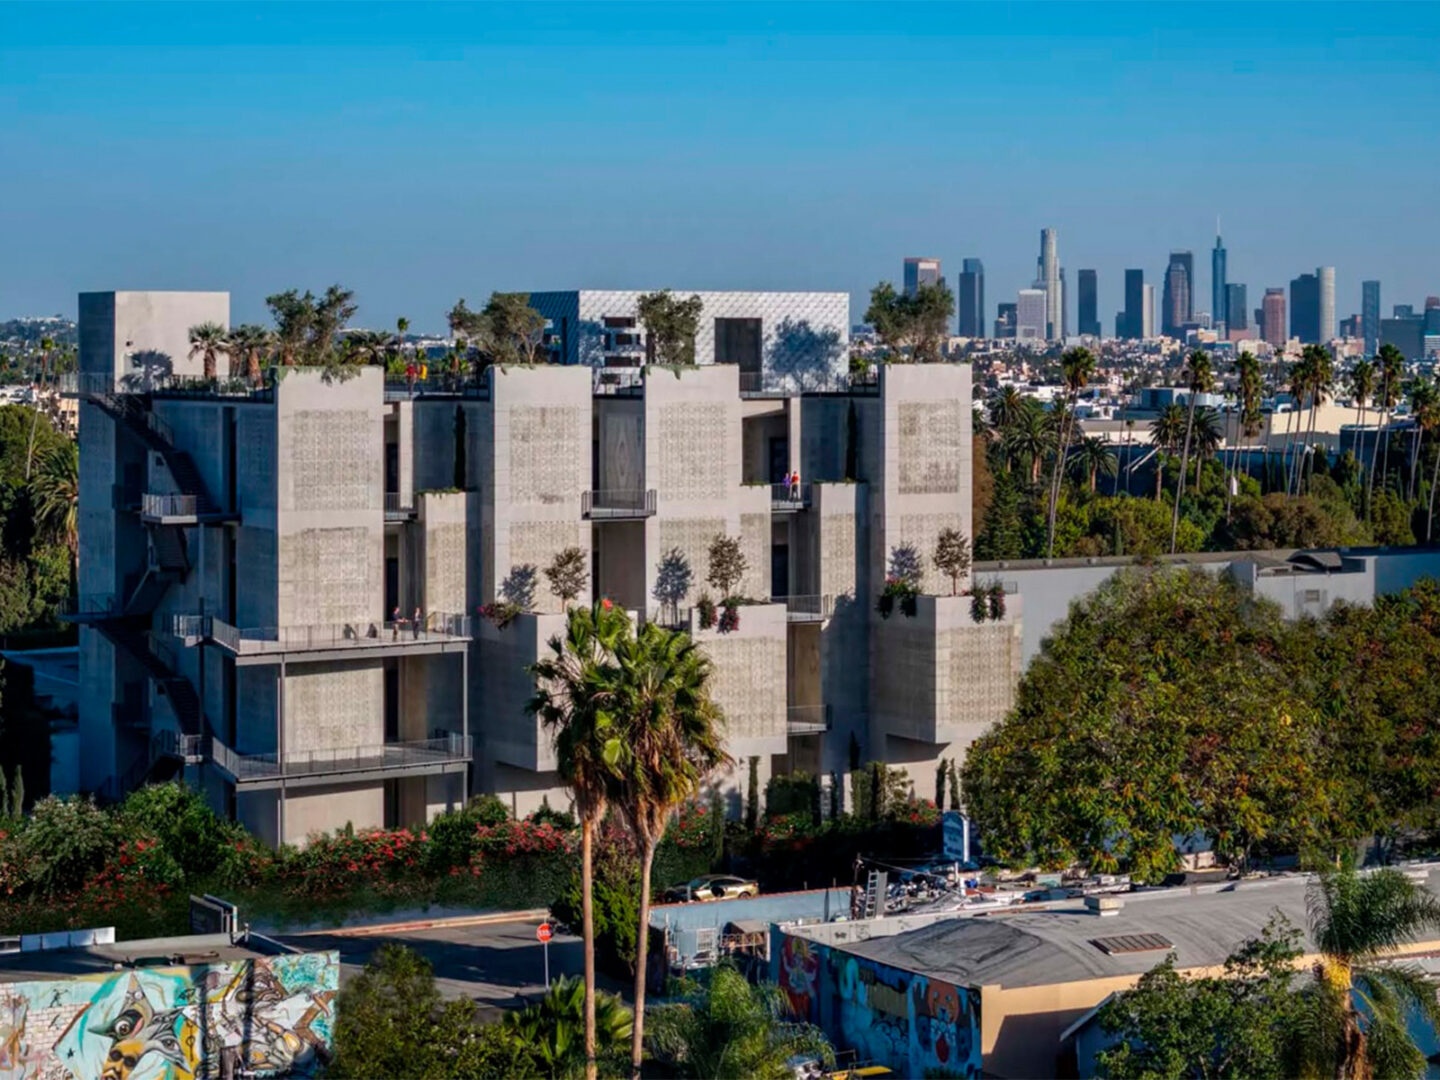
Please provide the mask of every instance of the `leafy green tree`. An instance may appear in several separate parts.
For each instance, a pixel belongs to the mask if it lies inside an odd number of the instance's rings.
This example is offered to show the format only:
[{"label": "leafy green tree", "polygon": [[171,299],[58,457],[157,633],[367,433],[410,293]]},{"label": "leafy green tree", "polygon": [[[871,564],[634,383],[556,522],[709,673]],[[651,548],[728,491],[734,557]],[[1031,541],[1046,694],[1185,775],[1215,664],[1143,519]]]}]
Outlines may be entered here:
[{"label": "leafy green tree", "polygon": [[562,605],[566,607],[584,591],[589,575],[587,554],[580,547],[570,546],[558,553],[544,572],[553,594],[561,600]]},{"label": "leafy green tree", "polygon": [[572,793],[581,826],[581,873],[584,968],[583,1052],[588,1080],[595,1077],[597,1047],[595,963],[595,931],[593,909],[593,847],[595,831],[604,816],[616,787],[615,769],[620,760],[622,730],[614,711],[613,683],[616,677],[616,648],[631,633],[628,615],[605,600],[586,608],[572,609],[567,615],[565,636],[550,640],[550,655],[531,667],[537,690],[528,707],[553,735],[557,773]]},{"label": "leafy green tree", "polygon": [[1202,834],[1223,857],[1243,864],[1262,843],[1301,847],[1345,842],[1355,828],[1333,813],[1334,764],[1323,758],[1317,745],[1315,710],[1282,660],[1288,631],[1277,608],[1204,571],[1137,568],[1117,575],[1073,608],[1022,677],[1012,713],[971,747],[962,772],[968,808],[985,834],[988,851],[1005,861],[1063,867],[1078,862],[1098,871],[1125,865],[1140,880],[1153,880],[1178,866],[1174,837]]},{"label": "leafy green tree", "polygon": [[872,289],[865,320],[874,327],[877,336],[886,347],[891,361],[938,362],[941,358],[941,349],[955,305],[953,293],[944,284],[920,285],[913,296],[898,293],[890,283],[881,282]]},{"label": "leafy green tree", "polygon": [[120,807],[115,819],[119,831],[126,836],[149,836],[159,841],[188,880],[198,880],[217,874],[223,876],[235,867],[237,845],[244,841],[247,835],[243,827],[216,815],[199,792],[183,783],[172,782],[144,786],[131,793]]},{"label": "leafy green tree", "polygon": [[1382,418],[1371,447],[1371,462],[1367,479],[1365,507],[1368,514],[1372,499],[1378,460],[1381,454],[1381,441],[1385,441],[1385,456],[1388,457],[1388,441],[1390,414],[1398,403],[1405,362],[1403,356],[1395,346],[1387,343],[1381,346],[1376,361],[1379,372],[1380,390],[1376,403],[1382,411]]},{"label": "leafy green tree", "polygon": [[1440,1012],[1434,985],[1419,968],[1394,960],[1399,947],[1424,932],[1440,927],[1440,899],[1396,870],[1383,869],[1362,875],[1340,870],[1320,876],[1311,886],[1307,901],[1311,933],[1320,954],[1315,983],[1304,992],[1307,1007],[1299,1029],[1299,1073],[1357,1080],[1389,1076],[1423,1077],[1427,1060],[1408,1032],[1407,1013],[1418,1013],[1432,1028],[1440,1024]]},{"label": "leafy green tree", "polygon": [[[542,1000],[505,1016],[503,1023],[506,1030],[525,1050],[539,1068],[536,1075],[557,1080],[564,1080],[583,1068],[593,1076],[594,1059],[598,1057],[619,1065],[633,1030],[633,1014],[617,995],[604,992],[594,996],[580,979],[563,976],[552,982]],[[588,1053],[585,1048],[590,1026],[594,1028],[595,1051]]]},{"label": "leafy green tree", "polygon": [[971,563],[969,541],[960,531],[953,528],[945,528],[940,531],[933,557],[933,561],[937,568],[952,581],[952,596],[957,594],[960,580],[969,570]]},{"label": "leafy green tree", "polygon": [[616,644],[617,671],[608,688],[614,696],[614,715],[622,721],[621,756],[616,773],[619,781],[616,801],[636,842],[641,866],[640,901],[637,923],[638,944],[634,1000],[636,1020],[632,1048],[632,1076],[638,1080],[642,1057],[651,876],[655,851],[675,810],[698,792],[713,772],[732,762],[723,747],[724,715],[710,697],[711,664],[688,636],[646,622],[635,635]]},{"label": "leafy green tree", "polygon": [[43,897],[76,892],[88,879],[101,869],[120,841],[121,835],[113,818],[88,799],[75,796],[63,799],[51,795],[35,804],[19,842],[20,856],[28,865],[29,878],[34,889]]},{"label": "leafy green tree", "polygon": [[666,289],[643,295],[637,300],[637,313],[647,332],[647,359],[651,362],[667,365],[692,366],[695,362],[695,343],[703,302],[697,294],[681,300]]},{"label": "leafy green tree", "polygon": [[704,987],[695,989],[677,1003],[661,1006],[649,1019],[649,1043],[653,1056],[677,1075],[732,1080],[787,1080],[794,1075],[792,1060],[812,1057],[828,1065],[834,1062],[833,1049],[819,1028],[793,1019],[782,995],[774,985],[752,986],[730,963],[714,967]]},{"label": "leafy green tree", "polygon": [[68,441],[49,448],[40,461],[39,469],[30,479],[30,494],[35,516],[35,523],[48,539],[64,544],[70,556],[72,581],[78,571],[78,444]]},{"label": "leafy green tree", "polygon": [[708,565],[707,582],[716,589],[722,599],[730,598],[743,578],[747,568],[747,560],[738,539],[721,533],[713,537],[708,550]]},{"label": "leafy green tree", "polygon": [[1115,477],[1118,469],[1118,458],[1105,440],[1098,437],[1090,436],[1081,439],[1075,447],[1076,452],[1070,460],[1071,470],[1080,481],[1087,483],[1089,491],[1093,494],[1097,489],[1098,476]]},{"label": "leafy green tree", "polygon": [[1103,1006],[1098,1017],[1102,1030],[1118,1042],[1097,1054],[1097,1075],[1115,1080],[1207,1080],[1240,1076],[1253,1080],[1283,1080],[1294,1075],[1291,1049],[1300,1003],[1293,989],[1296,977],[1294,962],[1301,955],[1298,932],[1282,920],[1272,920],[1260,937],[1247,942],[1227,959],[1223,977],[1184,977],[1176,971],[1174,954],[1141,977],[1135,988],[1117,995]]}]

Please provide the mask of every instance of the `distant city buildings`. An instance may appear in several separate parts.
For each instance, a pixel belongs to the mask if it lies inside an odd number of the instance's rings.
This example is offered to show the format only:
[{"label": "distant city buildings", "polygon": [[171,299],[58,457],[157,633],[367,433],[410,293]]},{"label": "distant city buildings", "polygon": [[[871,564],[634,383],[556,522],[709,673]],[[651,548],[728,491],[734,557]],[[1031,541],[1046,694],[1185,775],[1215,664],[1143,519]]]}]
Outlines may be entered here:
[{"label": "distant city buildings", "polygon": [[1048,323],[1049,299],[1046,289],[1021,289],[1018,294],[1016,308],[1016,329],[1015,336],[1018,340],[1035,342],[1047,340],[1049,336]]},{"label": "distant city buildings", "polygon": [[1143,270],[1137,269],[1126,269],[1124,277],[1124,308],[1116,316],[1116,337],[1124,339],[1142,339],[1145,318],[1143,309],[1145,293]]},{"label": "distant city buildings", "polygon": [[1287,339],[1286,330],[1286,301],[1284,288],[1267,288],[1259,311],[1261,337],[1270,345],[1277,348],[1283,347]]},{"label": "distant city buildings", "polygon": [[1228,304],[1226,263],[1227,254],[1218,231],[1217,222],[1217,234],[1214,248],[1212,252],[1212,313],[1213,323],[1217,326],[1222,324],[1228,327],[1230,323]]},{"label": "distant city buildings", "polygon": [[916,295],[920,286],[925,285],[933,286],[943,282],[940,259],[927,257],[907,257],[904,259],[903,286],[905,295],[912,297]]},{"label": "distant city buildings", "polygon": [[1098,289],[1097,272],[1093,269],[1080,269],[1077,276],[1078,290],[1078,332],[1082,335],[1100,337],[1102,333],[1098,312]]},{"label": "distant city buildings", "polygon": [[1303,343],[1317,343],[1320,339],[1321,320],[1320,305],[1320,282],[1317,274],[1304,273],[1290,282],[1289,320],[1291,336]]},{"label": "distant city buildings", "polygon": [[1380,332],[1380,314],[1381,306],[1380,283],[1377,279],[1362,282],[1361,332],[1364,339],[1366,355],[1373,355],[1378,352]]},{"label": "distant city buildings", "polygon": [[1189,251],[1176,251],[1171,253],[1163,283],[1162,332],[1168,336],[1181,337],[1183,327],[1192,321],[1193,309],[1193,254]]},{"label": "distant city buildings", "polygon": [[[1041,231],[1041,251],[1039,261],[1039,274],[1036,284],[1044,292],[1046,299],[1046,312],[1043,324],[1043,337],[1052,340],[1063,337],[1063,295],[1058,255],[1057,229],[1048,226]],[[1020,326],[1024,325],[1023,314]]]},{"label": "distant city buildings", "polygon": [[1227,331],[1247,331],[1249,326],[1247,299],[1247,288],[1245,284],[1226,283],[1226,304],[1225,308]]},{"label": "distant city buildings", "polygon": [[1141,320],[1139,336],[1143,339],[1150,339],[1156,336],[1157,313],[1155,288],[1153,284],[1143,284],[1142,289]]},{"label": "distant city buildings", "polygon": [[997,306],[997,317],[995,323],[994,337],[998,339],[1012,339],[1016,337],[1017,325],[1017,304],[1001,302]]},{"label": "distant city buildings", "polygon": [[1317,342],[1328,343],[1336,333],[1335,280],[1335,267],[1322,266],[1317,268],[1316,274],[1318,279],[1318,329]]},{"label": "distant city buildings", "polygon": [[1413,314],[1413,308],[1409,305],[1396,305],[1394,317],[1380,320],[1380,346],[1390,345],[1398,349],[1407,360],[1418,360],[1424,356],[1424,317]]},{"label": "distant city buildings", "polygon": [[984,269],[981,260],[977,258],[966,258],[963,262],[959,282],[958,313],[958,332],[961,337],[978,338],[985,336]]}]

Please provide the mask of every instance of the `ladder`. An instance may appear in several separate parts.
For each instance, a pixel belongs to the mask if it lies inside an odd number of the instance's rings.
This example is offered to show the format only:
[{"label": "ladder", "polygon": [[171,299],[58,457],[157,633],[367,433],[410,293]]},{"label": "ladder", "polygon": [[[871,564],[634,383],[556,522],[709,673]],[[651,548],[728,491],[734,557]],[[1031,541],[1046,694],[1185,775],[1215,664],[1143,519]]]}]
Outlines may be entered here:
[{"label": "ladder", "polygon": [[888,872],[879,870],[872,870],[868,874],[864,896],[861,918],[870,919],[884,915],[884,907],[888,889]]}]

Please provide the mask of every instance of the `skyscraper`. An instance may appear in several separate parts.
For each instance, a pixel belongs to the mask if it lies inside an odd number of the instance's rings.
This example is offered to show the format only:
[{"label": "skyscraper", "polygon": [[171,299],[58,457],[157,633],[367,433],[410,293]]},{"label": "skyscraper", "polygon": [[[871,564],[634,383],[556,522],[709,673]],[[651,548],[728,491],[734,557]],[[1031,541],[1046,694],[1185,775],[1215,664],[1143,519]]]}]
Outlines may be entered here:
[{"label": "skyscraper", "polygon": [[1362,308],[1361,312],[1364,347],[1367,356],[1373,356],[1378,352],[1379,342],[1381,301],[1379,280],[1370,280],[1362,282]]},{"label": "skyscraper", "polygon": [[1143,339],[1150,339],[1156,337],[1156,295],[1154,285],[1145,283],[1142,287],[1141,322],[1139,336]]},{"label": "skyscraper", "polygon": [[1016,337],[1017,314],[1017,307],[1015,303],[1002,302],[997,305],[997,316],[994,326],[994,337],[998,339],[1012,339]]},{"label": "skyscraper", "polygon": [[1144,301],[1144,280],[1143,269],[1126,269],[1124,280],[1124,309],[1119,336],[1129,339],[1138,339],[1143,337],[1144,317],[1143,307]]},{"label": "skyscraper", "polygon": [[1078,334],[1100,337],[1102,332],[1098,315],[1097,272],[1093,269],[1080,269],[1078,273]]},{"label": "skyscraper", "polygon": [[1052,227],[1041,229],[1040,282],[1036,284],[1045,291],[1046,299],[1046,326],[1044,337],[1053,340],[1063,335],[1063,298],[1057,247],[1057,230]]},{"label": "skyscraper", "polygon": [[963,262],[959,282],[958,313],[958,332],[961,337],[980,338],[985,337],[984,316],[984,269],[981,260],[967,257]]},{"label": "skyscraper", "polygon": [[1166,336],[1179,337],[1183,326],[1193,320],[1193,254],[1189,251],[1172,252],[1163,283],[1162,331]]},{"label": "skyscraper", "polygon": [[1317,342],[1326,343],[1332,340],[1336,332],[1335,281],[1335,267],[1322,266],[1317,268],[1318,289]]},{"label": "skyscraper", "polygon": [[1303,343],[1310,344],[1321,342],[1321,295],[1320,280],[1317,274],[1302,274],[1290,282],[1290,335]]},{"label": "skyscraper", "polygon": [[1226,303],[1227,329],[1244,331],[1249,329],[1249,322],[1247,304],[1247,289],[1245,284],[1226,283]]},{"label": "skyscraper", "polygon": [[1262,324],[1260,328],[1263,340],[1275,347],[1282,347],[1286,340],[1286,302],[1284,288],[1267,288],[1262,303]]},{"label": "skyscraper", "polygon": [[1016,339],[1038,342],[1046,340],[1048,335],[1048,297],[1044,289],[1023,289],[1018,292],[1016,310]]},{"label": "skyscraper", "polygon": [[1212,252],[1212,326],[1219,327],[1222,323],[1228,327],[1230,321],[1228,303],[1226,267],[1227,253],[1218,234],[1218,220],[1215,246]]},{"label": "skyscraper", "polygon": [[920,285],[935,285],[941,283],[941,262],[938,258],[920,257],[905,257],[904,262],[904,295],[914,297]]}]

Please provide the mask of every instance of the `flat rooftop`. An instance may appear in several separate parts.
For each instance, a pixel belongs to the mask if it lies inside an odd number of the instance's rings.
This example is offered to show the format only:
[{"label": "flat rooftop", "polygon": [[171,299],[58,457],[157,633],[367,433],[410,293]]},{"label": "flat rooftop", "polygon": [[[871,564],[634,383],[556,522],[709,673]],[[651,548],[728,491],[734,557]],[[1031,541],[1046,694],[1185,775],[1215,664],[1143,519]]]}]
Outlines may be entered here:
[{"label": "flat rooftop", "polygon": [[126,969],[163,968],[230,962],[273,956],[278,950],[231,943],[227,934],[117,942],[113,944],[0,954],[0,984],[61,979],[110,973]]},{"label": "flat rooftop", "polygon": [[[1102,917],[1085,908],[1083,899],[1062,902],[1043,909],[958,916],[907,932],[855,942],[836,943],[832,947],[891,966],[968,986],[1031,987],[1145,973],[1174,951],[1178,968],[1220,967],[1245,939],[1258,936],[1274,914],[1280,913],[1304,935],[1303,948],[1314,951],[1307,930],[1306,894],[1312,875],[1295,875],[1111,895],[1124,904],[1117,915]],[[1427,888],[1440,895],[1440,865],[1399,868],[1424,875]],[[1440,949],[1439,931],[1432,936]],[[1099,940],[1114,952],[1094,943]]]}]

